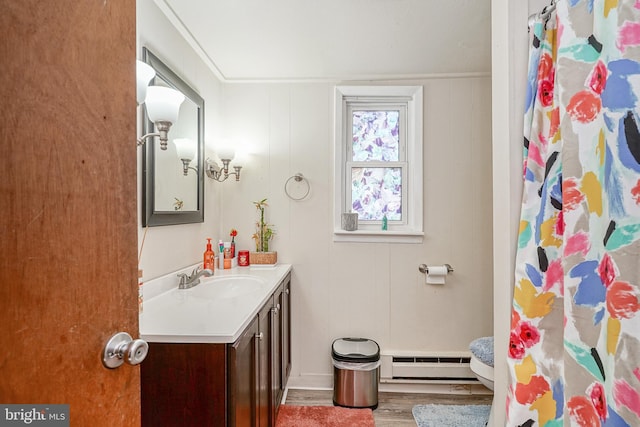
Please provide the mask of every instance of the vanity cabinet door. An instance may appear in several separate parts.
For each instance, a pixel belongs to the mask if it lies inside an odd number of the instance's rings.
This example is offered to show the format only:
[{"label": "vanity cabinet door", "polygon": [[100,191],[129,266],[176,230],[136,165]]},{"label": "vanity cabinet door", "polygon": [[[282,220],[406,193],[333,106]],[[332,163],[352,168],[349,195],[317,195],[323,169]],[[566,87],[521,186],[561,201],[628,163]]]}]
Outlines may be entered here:
[{"label": "vanity cabinet door", "polygon": [[259,351],[260,341],[258,316],[256,317],[234,344],[228,346],[228,379],[229,400],[228,405],[229,427],[253,427],[258,426],[258,403],[259,359]]},{"label": "vanity cabinet door", "polygon": [[273,323],[272,375],[272,404],[274,412],[272,421],[274,426],[278,409],[284,394],[290,370],[290,356],[291,352],[290,345],[290,274],[282,283],[274,294]]},{"label": "vanity cabinet door", "polygon": [[284,281],[281,305],[281,371],[281,387],[283,393],[291,371],[291,275],[289,274]]},{"label": "vanity cabinet door", "polygon": [[273,342],[271,367],[272,371],[271,382],[272,404],[274,411],[273,421],[275,426],[275,418],[277,414],[277,410],[282,399],[283,391],[281,371],[282,363],[282,313],[283,291],[282,285],[280,285],[274,295],[274,306],[272,312],[272,321],[273,335],[272,344]]},{"label": "vanity cabinet door", "polygon": [[258,387],[259,413],[258,426],[263,427],[274,426],[273,417],[274,409],[271,403],[271,390],[270,390],[272,370],[271,371],[273,340],[272,314],[273,308],[273,300],[269,298],[269,301],[264,305],[259,314],[259,378]]},{"label": "vanity cabinet door", "polygon": [[182,426],[225,427],[229,425],[225,416],[227,411],[225,394],[226,382],[225,370],[226,344],[210,344],[150,343],[147,357],[141,365],[141,393],[142,427],[174,427]]},{"label": "vanity cabinet door", "polygon": [[271,405],[273,409],[272,418],[272,424],[275,425],[277,413],[283,394],[281,386],[281,345],[282,341],[281,326],[282,288],[280,285],[274,294],[274,303],[271,312],[272,343],[271,358],[271,380],[270,384],[271,388]]}]

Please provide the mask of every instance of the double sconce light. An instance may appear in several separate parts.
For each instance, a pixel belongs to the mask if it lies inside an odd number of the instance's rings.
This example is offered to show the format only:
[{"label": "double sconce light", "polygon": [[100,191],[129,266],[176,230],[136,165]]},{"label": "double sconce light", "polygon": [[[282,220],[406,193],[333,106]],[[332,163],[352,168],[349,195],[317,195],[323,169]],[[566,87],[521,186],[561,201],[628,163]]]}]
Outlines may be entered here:
[{"label": "double sconce light", "polygon": [[176,90],[168,87],[158,86],[148,86],[150,81],[156,74],[154,69],[149,65],[141,61],[136,60],[137,94],[137,101],[138,105],[145,104],[146,109],[149,120],[153,122],[156,128],[157,132],[147,134],[137,139],[137,145],[139,146],[144,144],[147,138],[158,136],[160,140],[160,146],[162,150],[166,150],[168,141],[168,132],[171,126],[177,121],[180,107],[185,98],[183,94]]},{"label": "double sconce light", "polygon": [[206,166],[205,171],[208,177],[218,182],[222,182],[229,178],[230,175],[235,175],[235,180],[240,181],[240,173],[243,166],[233,166],[234,172],[229,173],[229,166],[235,155],[234,151],[229,149],[222,149],[218,151],[218,156],[222,162],[222,168],[214,161],[210,159],[206,159]]},{"label": "double sconce light", "polygon": [[[158,137],[160,141],[160,149],[167,150],[168,143],[168,133],[172,125],[177,122],[181,105],[186,98],[182,93],[174,89],[163,86],[149,86],[149,82],[155,77],[156,73],[152,67],[144,62],[136,60],[137,92],[137,105],[145,105],[148,119],[155,124],[156,132],[146,134],[136,140],[138,146],[145,144],[148,138]],[[235,172],[229,172],[230,163],[234,157],[233,150],[223,150],[218,151],[218,156],[222,162],[222,166],[207,158],[205,170],[207,176],[215,181],[222,182],[228,179],[230,175],[235,175],[235,180],[239,182],[242,166],[232,166]],[[185,138],[174,138],[173,142],[176,148],[176,152],[183,165],[183,173],[187,177],[189,169],[196,171],[190,164],[196,156],[197,148],[195,141]]]}]

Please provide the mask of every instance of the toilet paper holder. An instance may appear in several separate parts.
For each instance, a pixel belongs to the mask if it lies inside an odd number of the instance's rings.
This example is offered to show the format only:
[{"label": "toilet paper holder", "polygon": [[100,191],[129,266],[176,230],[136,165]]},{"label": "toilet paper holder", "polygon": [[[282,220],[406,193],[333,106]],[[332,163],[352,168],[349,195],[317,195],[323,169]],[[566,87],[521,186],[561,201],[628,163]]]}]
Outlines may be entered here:
[{"label": "toilet paper holder", "polygon": [[[429,270],[428,266],[425,264],[420,264],[419,267],[419,271],[422,273],[428,274]],[[443,264],[447,269],[447,273],[452,273],[454,270],[451,266],[450,264]]]}]

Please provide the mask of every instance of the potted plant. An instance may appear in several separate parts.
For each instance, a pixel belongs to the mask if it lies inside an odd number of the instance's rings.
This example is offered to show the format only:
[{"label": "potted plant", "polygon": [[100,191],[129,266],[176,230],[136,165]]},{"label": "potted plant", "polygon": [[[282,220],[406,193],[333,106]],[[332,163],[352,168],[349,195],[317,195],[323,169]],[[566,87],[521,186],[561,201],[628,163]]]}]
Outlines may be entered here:
[{"label": "potted plant", "polygon": [[265,207],[268,206],[266,198],[253,203],[260,213],[258,222],[256,222],[256,233],[254,233],[252,237],[256,244],[256,251],[250,253],[250,260],[251,264],[276,264],[277,260],[277,251],[269,251],[269,242],[275,234],[273,226],[265,221]]}]

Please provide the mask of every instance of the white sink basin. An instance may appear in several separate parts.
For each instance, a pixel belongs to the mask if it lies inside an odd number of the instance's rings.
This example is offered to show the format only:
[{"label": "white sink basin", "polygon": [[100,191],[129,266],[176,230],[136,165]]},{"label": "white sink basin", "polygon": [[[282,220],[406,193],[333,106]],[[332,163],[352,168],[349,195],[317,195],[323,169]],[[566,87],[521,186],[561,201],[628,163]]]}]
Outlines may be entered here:
[{"label": "white sink basin", "polygon": [[184,291],[195,297],[208,299],[219,298],[229,299],[241,297],[261,290],[267,284],[264,280],[256,277],[248,276],[230,276],[226,277],[213,278],[201,280],[200,284]]}]

